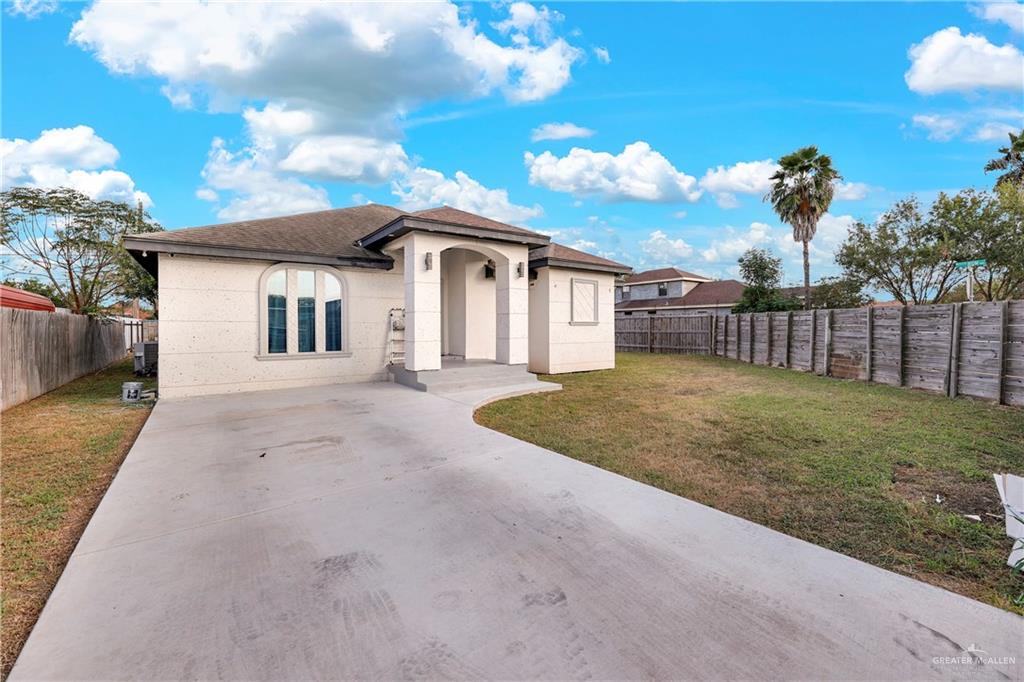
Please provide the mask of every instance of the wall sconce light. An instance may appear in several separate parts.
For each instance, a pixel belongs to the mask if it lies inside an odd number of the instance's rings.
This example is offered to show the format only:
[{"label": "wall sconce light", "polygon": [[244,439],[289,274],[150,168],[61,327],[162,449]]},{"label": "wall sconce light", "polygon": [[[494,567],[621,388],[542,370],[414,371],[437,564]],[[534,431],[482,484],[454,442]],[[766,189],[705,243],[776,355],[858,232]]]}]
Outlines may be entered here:
[{"label": "wall sconce light", "polygon": [[524,262],[517,262],[516,272],[517,278],[522,278],[524,275]]},{"label": "wall sconce light", "polygon": [[428,271],[432,270],[432,252],[427,252],[425,255],[424,262],[425,270]]}]

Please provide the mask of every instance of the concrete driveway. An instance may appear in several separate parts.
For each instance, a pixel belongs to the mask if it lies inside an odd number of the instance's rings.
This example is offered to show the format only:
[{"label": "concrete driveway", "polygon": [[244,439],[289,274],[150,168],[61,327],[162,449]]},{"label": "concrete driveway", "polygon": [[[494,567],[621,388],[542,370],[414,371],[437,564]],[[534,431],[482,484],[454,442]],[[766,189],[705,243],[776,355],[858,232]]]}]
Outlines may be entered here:
[{"label": "concrete driveway", "polygon": [[[11,679],[462,679],[469,678],[884,679],[1021,678],[1023,620],[1006,612],[865,564],[477,426],[468,406],[389,383],[280,391],[159,403],[87,529],[15,668]],[[962,663],[970,646],[985,651],[985,665]]]}]

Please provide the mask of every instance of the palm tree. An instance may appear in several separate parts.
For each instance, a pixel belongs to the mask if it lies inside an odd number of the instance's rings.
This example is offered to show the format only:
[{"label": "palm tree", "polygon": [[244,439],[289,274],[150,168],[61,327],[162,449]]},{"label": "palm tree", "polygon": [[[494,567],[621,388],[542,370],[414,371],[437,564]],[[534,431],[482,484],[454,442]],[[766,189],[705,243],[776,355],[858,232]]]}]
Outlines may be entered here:
[{"label": "palm tree", "polygon": [[1007,171],[999,176],[996,182],[997,187],[1004,183],[1012,183],[1016,185],[1024,186],[1024,128],[1019,134],[1009,133],[1010,145],[997,150],[1003,156],[990,160],[985,167],[985,172],[998,171]]},{"label": "palm tree", "polygon": [[804,309],[811,309],[810,287],[809,243],[815,234],[818,222],[830,207],[834,192],[834,183],[842,177],[833,167],[830,156],[819,154],[816,146],[807,146],[779,159],[779,168],[771,178],[773,186],[765,197],[765,201],[770,201],[779,218],[792,226],[794,240],[803,244],[804,302]]}]

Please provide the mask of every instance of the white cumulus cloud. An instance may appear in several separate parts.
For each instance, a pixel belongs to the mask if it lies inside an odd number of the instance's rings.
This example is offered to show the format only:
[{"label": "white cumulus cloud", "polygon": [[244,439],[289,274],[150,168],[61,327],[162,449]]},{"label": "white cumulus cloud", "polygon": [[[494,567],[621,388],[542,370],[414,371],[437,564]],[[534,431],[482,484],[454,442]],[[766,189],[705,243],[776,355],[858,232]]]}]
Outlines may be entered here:
[{"label": "white cumulus cloud", "polygon": [[573,147],[565,157],[558,157],[547,150],[538,156],[528,152],[523,157],[529,171],[529,182],[533,185],[578,196],[596,196],[606,201],[695,202],[701,195],[696,178],[676,169],[666,158],[642,140],[628,145],[618,154]]},{"label": "white cumulus cloud", "polygon": [[12,0],[8,5],[8,13],[15,16],[21,15],[29,19],[34,19],[42,15],[53,13],[58,9],[59,5],[58,0]]},{"label": "white cumulus cloud", "polygon": [[531,141],[535,142],[547,140],[556,140],[576,138],[587,138],[594,135],[596,131],[568,122],[561,123],[546,123],[534,128],[531,134]]},{"label": "white cumulus cloud", "polygon": [[[248,149],[241,152],[233,152],[227,149],[223,140],[215,138],[210,148],[207,161],[202,171],[202,176],[206,184],[197,191],[197,197],[217,204],[217,215],[221,220],[231,221],[291,214],[325,209],[331,206],[325,189],[306,183],[294,178],[281,177],[258,150]],[[226,203],[222,203],[222,192],[227,194]]]},{"label": "white cumulus cloud", "polygon": [[677,264],[691,257],[694,252],[693,247],[681,238],[672,238],[662,230],[655,230],[649,234],[648,238],[640,241],[639,245],[644,257],[644,262],[653,265],[669,266]]},{"label": "white cumulus cloud", "polygon": [[970,138],[972,141],[983,142],[997,141],[1002,142],[1008,141],[1008,133],[1019,133],[1022,127],[1002,122],[987,122],[978,127]]},{"label": "white cumulus cloud", "polygon": [[838,182],[835,186],[834,198],[838,200],[858,201],[866,198],[870,191],[870,187],[866,183],[856,182]]},{"label": "white cumulus cloud", "polygon": [[949,91],[970,92],[981,89],[1006,90],[1024,90],[1024,53],[1014,45],[1008,44],[997,46],[988,41],[984,36],[973,34],[962,35],[959,27],[948,27],[934,33],[909,49],[908,54],[912,64],[905,74],[905,81],[910,89],[921,94],[932,94]]},{"label": "white cumulus cloud", "polygon": [[995,1],[972,5],[971,10],[975,15],[987,21],[1003,23],[1017,32],[1024,32],[1024,3],[1014,2]]},{"label": "white cumulus cloud", "polygon": [[304,175],[336,180],[376,184],[383,183],[397,173],[405,171],[408,167],[408,158],[400,144],[393,142],[383,142],[375,138],[338,135],[304,137],[278,164],[279,169]]},{"label": "white cumulus cloud", "polygon": [[502,45],[481,32],[475,21],[462,15],[455,3],[210,3],[197,1],[128,3],[100,0],[86,9],[71,30],[71,41],[91,53],[113,73],[154,76],[165,81],[179,98],[186,91],[207,96],[220,107],[253,97],[320,112],[339,131],[365,133],[393,128],[395,118],[420,103],[450,97],[469,98],[500,91],[511,101],[537,101],[558,92],[570,81],[572,65],[580,59],[581,51],[553,34],[553,13],[524,3],[510,4],[508,21],[500,24],[509,37]]},{"label": "white cumulus cloud", "polygon": [[488,188],[462,171],[457,171],[452,179],[438,171],[426,168],[416,168],[392,182],[392,193],[399,198],[400,207],[409,210],[417,210],[445,205],[481,215],[500,221],[519,225],[544,213],[540,205],[526,206],[511,203],[507,190]]},{"label": "white cumulus cloud", "polygon": [[734,208],[740,205],[735,195],[738,193],[763,195],[771,188],[771,176],[778,170],[778,165],[771,159],[749,162],[740,162],[728,167],[721,165],[707,171],[700,181],[700,187],[712,193],[721,208]]},{"label": "white cumulus cloud", "polygon": [[125,172],[111,168],[119,160],[119,152],[113,145],[102,138],[90,126],[81,125],[71,128],[44,129],[35,140],[16,139],[0,139],[0,155],[3,167],[3,187],[26,186],[49,188],[64,186],[73,188],[95,199],[120,201],[134,204],[141,201],[145,206],[151,205],[151,198],[144,192],[137,190],[133,179]]},{"label": "white cumulus cloud", "polygon": [[946,141],[950,140],[960,133],[963,127],[962,121],[955,117],[935,114],[920,114],[912,116],[912,122],[915,127],[924,129],[927,133],[928,139],[939,141]]},{"label": "white cumulus cloud", "polygon": [[607,64],[611,62],[610,54],[608,49],[604,47],[594,47],[593,51],[597,59],[602,63]]}]

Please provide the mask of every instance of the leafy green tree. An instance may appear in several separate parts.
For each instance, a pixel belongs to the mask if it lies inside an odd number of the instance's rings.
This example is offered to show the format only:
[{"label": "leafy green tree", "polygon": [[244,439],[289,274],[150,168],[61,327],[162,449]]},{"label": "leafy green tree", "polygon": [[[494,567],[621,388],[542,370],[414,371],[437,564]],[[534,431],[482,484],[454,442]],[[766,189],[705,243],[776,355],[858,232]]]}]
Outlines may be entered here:
[{"label": "leafy green tree", "polygon": [[141,208],[110,201],[96,201],[71,188],[42,189],[19,186],[0,193],[0,242],[5,248],[5,263],[14,272],[40,273],[57,292],[70,310],[76,313],[94,313],[122,290],[126,280],[126,268],[133,265],[122,245],[125,235],[157,231],[161,229]]},{"label": "leafy green tree", "polygon": [[843,268],[844,276],[857,280],[873,288],[887,292],[903,304],[923,304],[940,302],[964,277],[963,272],[956,269],[949,257],[950,243],[934,225],[930,218],[923,215],[918,201],[914,196],[897,202],[873,224],[858,222],[853,225],[836,255],[836,262]]},{"label": "leafy green tree", "polygon": [[771,203],[776,213],[782,221],[792,226],[794,240],[803,244],[804,307],[809,309],[811,303],[810,280],[809,244],[815,235],[818,222],[830,207],[834,193],[834,183],[842,178],[832,166],[831,158],[818,152],[817,146],[809,146],[782,157],[779,162],[780,169],[772,176],[773,186],[764,199]]},{"label": "leafy green tree", "polygon": [[781,259],[774,256],[768,250],[752,248],[746,251],[738,260],[741,276],[746,284],[740,300],[732,309],[735,313],[764,312],[795,309],[799,307],[799,303],[782,295],[780,289],[783,272]]},{"label": "leafy green tree", "polygon": [[949,258],[954,261],[985,259],[986,266],[972,269],[970,275],[977,298],[990,301],[1003,300],[1024,296],[1024,185],[1018,186],[1012,183],[1002,183],[994,193],[965,190],[951,196],[941,193],[932,207],[930,218],[934,230],[946,244]]},{"label": "leafy green tree", "polygon": [[57,307],[67,307],[61,293],[52,285],[32,277],[19,281],[13,279],[9,277],[2,281],[4,285],[16,288],[46,297]]},{"label": "leafy green tree", "polygon": [[864,283],[855,278],[846,276],[823,277],[815,286],[812,292],[812,307],[818,309],[859,308],[870,303],[872,299],[864,291]]},{"label": "leafy green tree", "polygon": [[1009,133],[1009,145],[1002,147],[998,150],[1001,156],[991,160],[985,165],[985,172],[1004,171],[996,180],[996,187],[1009,183],[1024,188],[1024,128],[1019,134]]}]

